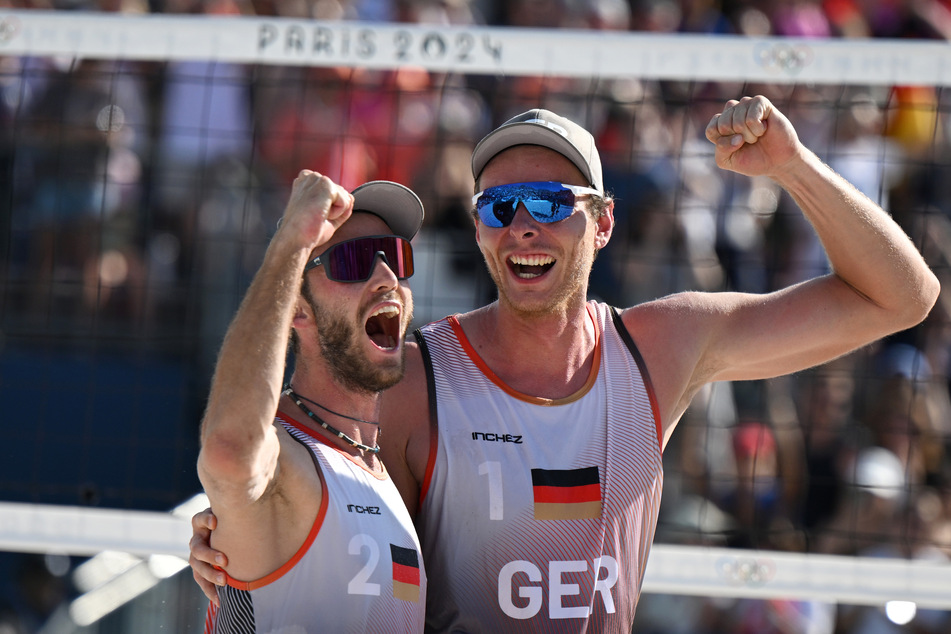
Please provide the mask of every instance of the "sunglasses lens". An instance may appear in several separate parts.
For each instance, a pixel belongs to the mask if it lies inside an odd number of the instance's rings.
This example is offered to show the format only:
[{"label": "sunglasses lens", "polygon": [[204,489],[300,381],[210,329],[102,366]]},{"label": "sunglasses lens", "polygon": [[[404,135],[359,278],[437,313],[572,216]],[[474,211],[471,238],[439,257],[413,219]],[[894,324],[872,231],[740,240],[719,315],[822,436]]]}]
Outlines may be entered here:
[{"label": "sunglasses lens", "polygon": [[491,207],[491,211],[482,214],[483,220],[487,225],[497,228],[507,226],[513,221],[517,206],[516,200],[499,200],[490,205],[486,205],[485,208]]},{"label": "sunglasses lens", "polygon": [[538,222],[551,223],[566,219],[573,213],[575,200],[573,192],[558,183],[538,182],[540,183],[520,183],[493,187],[484,191],[478,199],[476,205],[480,218],[486,226],[497,228],[508,226],[513,220],[519,204],[524,204],[531,216]]},{"label": "sunglasses lens", "polygon": [[566,218],[572,214],[574,207],[573,195],[568,192],[572,199],[569,203],[560,202],[556,200],[542,199],[527,199],[523,201],[527,209],[533,218],[538,222],[547,223],[557,222]]},{"label": "sunglasses lens", "polygon": [[399,279],[411,277],[414,271],[411,242],[396,236],[378,236],[372,237],[360,238],[335,245],[320,257],[326,266],[327,275],[332,280],[342,282],[358,282],[368,280],[372,274],[378,253],[382,255],[390,268]]}]

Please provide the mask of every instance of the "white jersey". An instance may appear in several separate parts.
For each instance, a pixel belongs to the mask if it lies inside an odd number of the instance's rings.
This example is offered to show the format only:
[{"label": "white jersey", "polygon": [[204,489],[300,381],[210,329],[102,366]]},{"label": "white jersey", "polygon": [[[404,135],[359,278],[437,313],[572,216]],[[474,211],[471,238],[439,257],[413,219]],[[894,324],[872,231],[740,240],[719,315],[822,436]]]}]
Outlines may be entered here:
[{"label": "white jersey", "polygon": [[427,632],[630,632],[653,536],[662,492],[661,431],[656,401],[639,353],[616,313],[606,305],[589,302],[588,311],[599,337],[593,370],[587,384],[573,396],[553,401],[522,394],[507,386],[486,366],[466,338],[455,316],[425,326],[416,334],[428,369],[436,451],[431,450],[417,524],[431,581],[427,612]]},{"label": "white jersey", "polygon": [[206,626],[207,634],[260,633],[302,634],[306,632],[400,633],[423,632],[427,581],[419,544],[409,513],[389,475],[376,476],[346,454],[287,417],[276,417],[287,432],[310,450],[322,482],[321,508],[306,540],[291,560],[266,577],[248,582],[227,578],[227,585],[218,589],[221,608],[210,605]]}]

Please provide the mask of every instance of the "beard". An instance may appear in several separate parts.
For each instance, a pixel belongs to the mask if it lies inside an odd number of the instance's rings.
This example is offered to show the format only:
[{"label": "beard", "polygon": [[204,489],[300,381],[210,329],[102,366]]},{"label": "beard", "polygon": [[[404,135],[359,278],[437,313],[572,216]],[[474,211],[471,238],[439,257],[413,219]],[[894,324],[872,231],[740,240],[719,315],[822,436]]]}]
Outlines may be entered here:
[{"label": "beard", "polygon": [[[514,313],[529,317],[540,317],[558,314],[563,311],[564,307],[578,297],[585,298],[588,281],[595,257],[582,254],[578,257],[577,253],[568,255],[564,259],[571,264],[560,282],[546,295],[534,297],[527,293],[517,296],[509,294],[507,287],[502,282],[502,277],[508,274],[507,263],[502,262],[502,271],[497,271],[487,265],[487,269],[496,286],[499,302],[508,306]],[[484,259],[488,265],[488,258]]]},{"label": "beard", "polygon": [[334,378],[342,385],[351,391],[367,393],[377,393],[385,390],[399,382],[403,377],[405,366],[405,348],[402,349],[398,360],[387,364],[372,361],[365,355],[362,340],[367,334],[347,319],[335,316],[329,311],[318,305],[307,292],[305,299],[310,304],[316,323],[321,355]]}]

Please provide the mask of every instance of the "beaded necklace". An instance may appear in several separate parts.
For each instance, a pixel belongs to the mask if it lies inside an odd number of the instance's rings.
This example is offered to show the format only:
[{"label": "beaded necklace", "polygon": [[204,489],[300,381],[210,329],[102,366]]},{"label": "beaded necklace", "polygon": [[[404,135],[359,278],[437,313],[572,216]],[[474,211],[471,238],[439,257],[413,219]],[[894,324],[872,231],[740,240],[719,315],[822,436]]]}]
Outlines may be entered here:
[{"label": "beaded necklace", "polygon": [[[284,390],[283,394],[289,396],[304,413],[321,426],[321,427],[350,445],[362,451],[366,451],[376,454],[381,450],[379,445],[372,447],[358,442],[351,438],[345,433],[340,431],[328,424],[303,403],[302,398],[294,392],[289,384]],[[370,423],[370,421],[362,421],[362,419],[352,419],[361,421]],[[321,408],[326,409],[321,406],[317,404]],[[326,410],[332,412],[331,410]]]}]

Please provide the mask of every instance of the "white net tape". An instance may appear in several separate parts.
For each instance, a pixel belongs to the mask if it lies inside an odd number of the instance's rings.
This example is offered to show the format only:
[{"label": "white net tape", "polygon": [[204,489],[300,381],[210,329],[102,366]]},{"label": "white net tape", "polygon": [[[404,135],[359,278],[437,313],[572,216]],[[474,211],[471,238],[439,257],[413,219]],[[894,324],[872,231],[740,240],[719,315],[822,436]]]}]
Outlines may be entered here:
[{"label": "white net tape", "polygon": [[222,62],[323,66],[358,66],[385,70],[413,64],[434,71],[499,75],[529,75],[602,78],[685,79],[787,83],[948,86],[951,82],[951,49],[941,42],[907,41],[764,38],[585,31],[306,21],[283,18],[207,17],[198,20],[185,16],[91,14],[33,11],[0,11],[0,54],[59,56],[138,60],[217,60]]},{"label": "white net tape", "polygon": [[[951,609],[951,565],[926,561],[846,557],[657,544],[652,548],[643,591],[687,595],[814,600],[861,605],[876,605],[898,600],[914,601],[921,608]],[[125,553],[143,558],[165,555],[187,560],[191,515],[207,505],[207,498],[201,494],[170,513],[126,511],[43,505],[0,503],[0,550],[91,556],[105,551]]]}]

